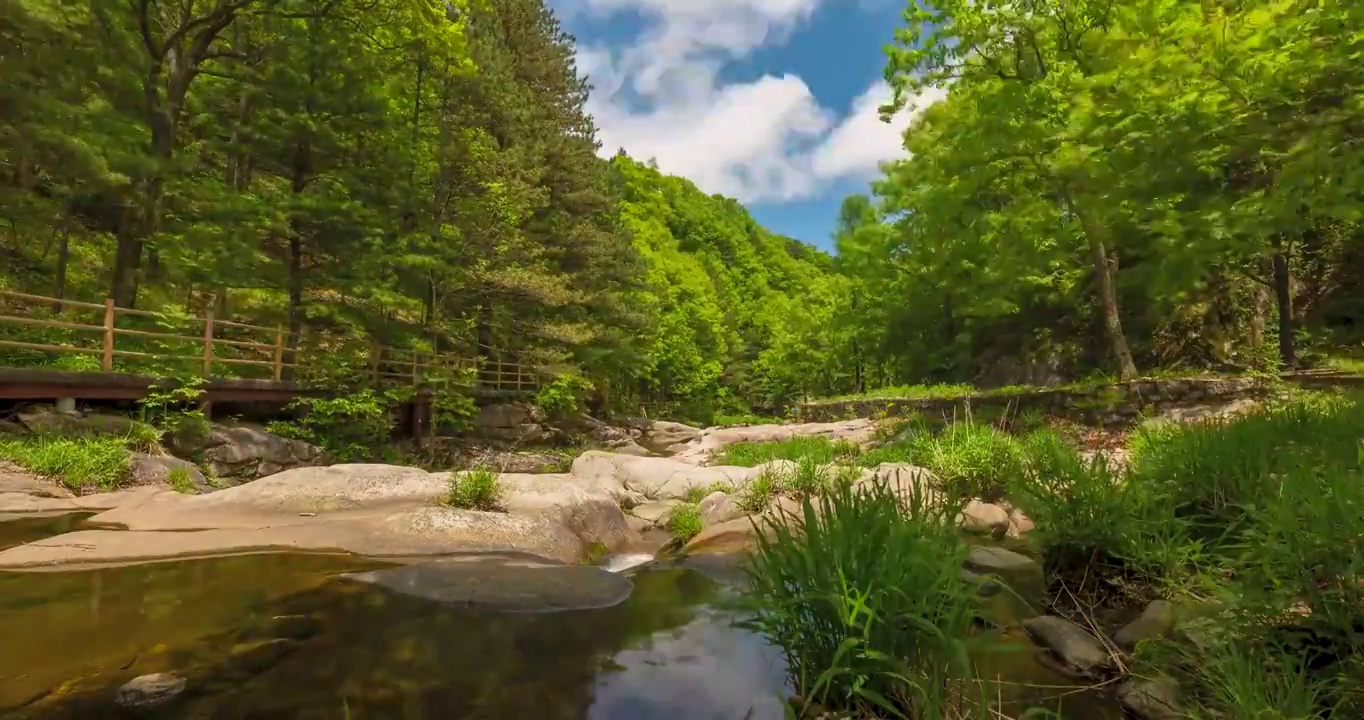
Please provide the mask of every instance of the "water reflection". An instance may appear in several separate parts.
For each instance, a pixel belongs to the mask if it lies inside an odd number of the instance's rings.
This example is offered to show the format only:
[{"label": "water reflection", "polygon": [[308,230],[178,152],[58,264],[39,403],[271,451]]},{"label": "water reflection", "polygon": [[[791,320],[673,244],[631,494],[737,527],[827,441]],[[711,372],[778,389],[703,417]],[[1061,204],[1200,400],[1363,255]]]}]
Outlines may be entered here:
[{"label": "water reflection", "polygon": [[12,514],[0,513],[0,550],[75,530],[82,521],[96,514],[91,512],[77,512],[75,513],[34,513]]},{"label": "water reflection", "polygon": [[[761,720],[780,718],[781,669],[777,656],[759,638],[730,629],[730,617],[711,605],[719,588],[701,574],[680,568],[645,571],[634,575],[635,589],[629,601],[612,608],[551,614],[492,614],[394,593],[372,585],[326,578],[329,574],[356,569],[349,559],[313,556],[263,555],[64,574],[0,576],[0,632],[21,642],[0,645],[1,709],[31,701],[13,717],[38,719],[114,717],[111,702],[116,686],[136,675],[167,670],[188,675],[191,689],[176,703],[151,717],[228,719],[361,718],[531,720],[745,717]],[[259,640],[275,616],[316,618],[318,631],[305,639],[270,643],[262,664]],[[243,646],[256,654],[243,666]]]}]

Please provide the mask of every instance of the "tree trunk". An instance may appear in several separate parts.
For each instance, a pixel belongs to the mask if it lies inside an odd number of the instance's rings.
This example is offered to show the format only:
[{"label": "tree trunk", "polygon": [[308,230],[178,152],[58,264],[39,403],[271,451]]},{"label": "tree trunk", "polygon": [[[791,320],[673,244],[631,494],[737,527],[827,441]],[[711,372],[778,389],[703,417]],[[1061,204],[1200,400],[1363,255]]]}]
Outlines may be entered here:
[{"label": "tree trunk", "polygon": [[1089,248],[1098,290],[1106,339],[1113,358],[1118,365],[1119,377],[1123,380],[1136,379],[1138,372],[1122,327],[1120,311],[1115,286],[1116,263],[1108,254],[1102,231],[1093,221],[1079,211],[1072,199],[1067,198],[1067,204],[1075,217],[1079,220]]},{"label": "tree trunk", "polygon": [[1297,366],[1294,338],[1293,305],[1290,266],[1286,248],[1281,241],[1272,257],[1273,275],[1273,288],[1276,298],[1278,314],[1278,339],[1280,359],[1283,368],[1291,369]]}]

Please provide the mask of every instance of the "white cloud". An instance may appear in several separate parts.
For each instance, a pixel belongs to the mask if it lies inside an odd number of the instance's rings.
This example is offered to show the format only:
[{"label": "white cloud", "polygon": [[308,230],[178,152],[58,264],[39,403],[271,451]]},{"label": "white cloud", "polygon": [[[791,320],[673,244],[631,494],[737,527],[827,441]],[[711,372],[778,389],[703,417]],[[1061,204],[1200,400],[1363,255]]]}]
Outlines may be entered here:
[{"label": "white cloud", "polygon": [[639,14],[645,25],[633,42],[622,47],[579,47],[579,70],[588,75],[594,87],[588,106],[598,124],[603,156],[622,148],[639,159],[655,159],[662,170],[689,178],[705,191],[733,196],[745,202],[793,200],[812,196],[833,179],[872,176],[881,161],[903,155],[901,134],[911,115],[904,112],[893,126],[879,122],[876,106],[890,97],[885,82],[873,83],[842,120],[819,103],[803,80],[793,75],[768,75],[746,83],[723,83],[719,76],[724,64],[746,57],[758,48],[780,43],[812,14],[821,0],[560,0],[560,11],[600,18],[628,10]]}]

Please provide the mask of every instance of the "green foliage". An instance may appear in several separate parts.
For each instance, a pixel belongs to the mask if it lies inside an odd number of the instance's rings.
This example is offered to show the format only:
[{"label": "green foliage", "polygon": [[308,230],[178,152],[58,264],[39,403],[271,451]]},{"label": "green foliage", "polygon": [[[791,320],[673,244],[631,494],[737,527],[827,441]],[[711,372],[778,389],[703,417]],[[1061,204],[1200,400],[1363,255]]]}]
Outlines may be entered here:
[{"label": "green foliage", "polygon": [[708,486],[693,486],[688,489],[685,499],[690,503],[698,503],[707,496],[716,492],[721,492],[730,493],[734,491],[734,487],[732,483],[722,481],[718,481]]},{"label": "green foliage", "polygon": [[483,466],[450,474],[449,487],[443,503],[451,507],[492,512],[503,510],[503,501],[504,489],[499,475],[495,469]]},{"label": "green foliage", "polygon": [[904,462],[928,468],[943,481],[951,493],[969,498],[979,498],[991,502],[1003,496],[1006,486],[1021,472],[1024,456],[1015,438],[986,424],[981,424],[968,418],[963,421],[951,423],[938,432],[921,431],[909,434],[902,440],[864,455],[859,462],[871,466],[884,462]]},{"label": "green foliage", "polygon": [[581,412],[584,401],[594,388],[592,382],[574,373],[566,373],[556,377],[548,384],[541,388],[535,397],[535,405],[545,412],[548,417],[558,419],[569,418]]},{"label": "green foliage", "polygon": [[768,637],[783,653],[799,696],[820,705],[862,716],[934,719],[987,716],[988,711],[972,693],[975,677],[968,649],[972,644],[972,624],[979,614],[972,588],[960,580],[960,569],[968,553],[947,513],[932,509],[921,494],[913,493],[905,510],[896,494],[881,483],[858,490],[846,486],[803,504],[803,519],[765,519],[771,536],[759,535],[757,549],[746,569],[750,584],[744,600],[750,614],[745,626]]},{"label": "green foliage", "polygon": [[739,492],[735,498],[735,505],[747,514],[755,514],[760,513],[768,509],[784,487],[784,478],[779,472],[771,468],[766,468],[756,477],[750,480]]},{"label": "green foliage", "polygon": [[134,446],[146,452],[158,447],[163,437],[170,436],[178,445],[189,447],[208,436],[211,426],[204,412],[198,405],[203,395],[204,378],[196,376],[188,376],[181,378],[167,378],[169,385],[155,384],[148,388],[146,395],[139,402],[139,422],[133,426],[138,436],[133,441]]},{"label": "green foliage", "polygon": [[666,528],[676,540],[684,543],[699,534],[703,528],[703,524],[698,507],[695,503],[688,502],[674,507],[671,512],[666,523]]},{"label": "green foliage", "polygon": [[394,424],[389,408],[396,398],[388,394],[379,394],[367,389],[349,395],[327,398],[301,397],[291,402],[289,408],[303,414],[296,423],[278,421],[269,423],[267,429],[281,436],[303,440],[323,448],[339,462],[363,461],[389,440]]},{"label": "green foliage", "polygon": [[116,489],[126,478],[129,471],[129,460],[124,440],[120,438],[61,438],[28,437],[14,440],[0,440],[0,459],[8,460],[37,474],[57,479],[74,491]]},{"label": "green foliage", "polygon": [[793,437],[787,440],[756,443],[737,443],[729,446],[713,460],[713,464],[746,467],[755,467],[774,460],[789,460],[798,461],[807,458],[822,465],[855,457],[861,450],[856,444],[845,440],[835,441],[821,437]]}]

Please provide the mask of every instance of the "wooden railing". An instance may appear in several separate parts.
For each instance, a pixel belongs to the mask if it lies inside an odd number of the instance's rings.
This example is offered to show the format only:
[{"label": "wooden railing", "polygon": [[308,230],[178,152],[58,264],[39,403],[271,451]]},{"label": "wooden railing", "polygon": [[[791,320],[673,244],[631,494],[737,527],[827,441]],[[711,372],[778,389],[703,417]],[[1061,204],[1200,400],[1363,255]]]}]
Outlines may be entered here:
[{"label": "wooden railing", "polygon": [[[434,352],[359,342],[351,335],[306,331],[294,334],[281,327],[268,327],[215,318],[211,308],[202,318],[116,307],[111,299],[99,304],[0,290],[0,347],[58,356],[57,368],[98,372],[144,372],[169,366],[207,378],[241,378],[310,381],[341,371],[368,378],[374,386],[401,384],[423,385],[456,380],[470,371],[477,390],[515,394],[532,392],[539,388],[545,375],[540,368],[512,361],[473,357],[453,352]],[[5,328],[23,327],[36,329],[15,339]],[[119,338],[127,338],[120,348]]]}]

